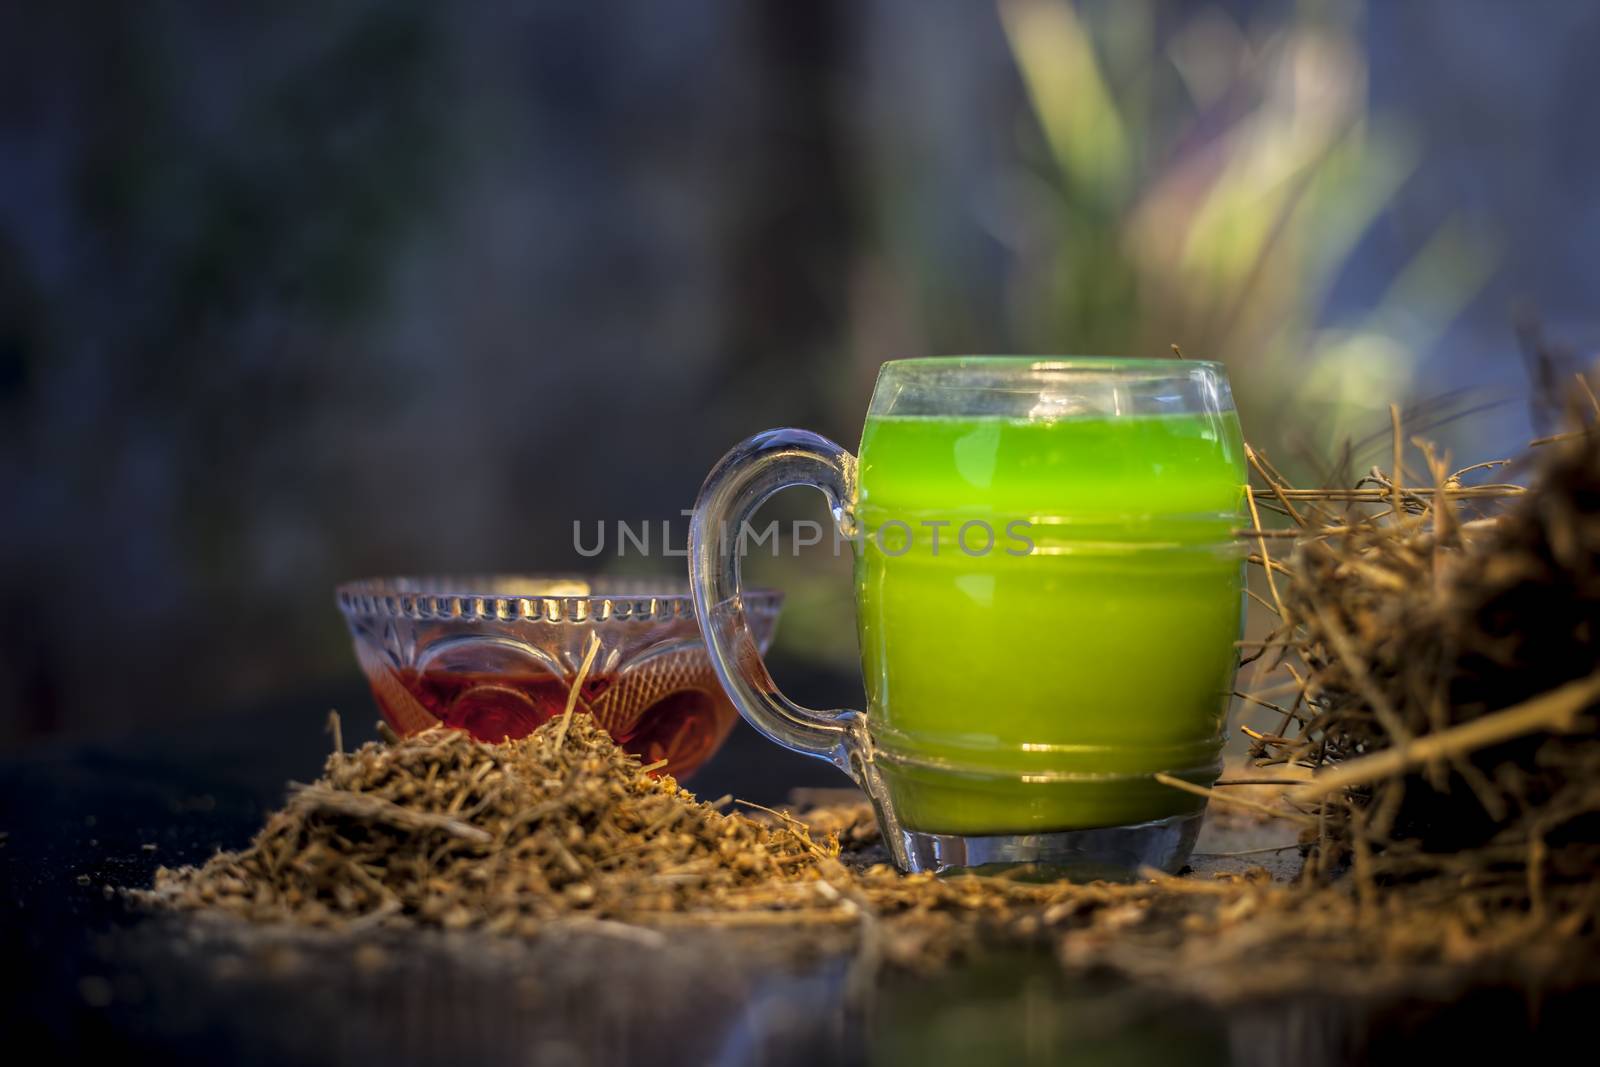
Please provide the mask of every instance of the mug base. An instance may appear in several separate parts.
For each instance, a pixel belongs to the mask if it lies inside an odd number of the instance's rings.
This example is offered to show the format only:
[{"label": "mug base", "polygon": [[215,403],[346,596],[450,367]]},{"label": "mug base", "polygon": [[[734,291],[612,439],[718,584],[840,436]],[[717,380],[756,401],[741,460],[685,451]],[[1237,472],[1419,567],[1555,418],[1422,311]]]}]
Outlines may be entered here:
[{"label": "mug base", "polygon": [[1023,866],[1036,867],[1040,880],[1105,881],[1130,881],[1138,878],[1142,868],[1152,868],[1175,875],[1187,864],[1202,823],[1204,811],[1199,811],[1133,825],[1029,834],[965,835],[930,833],[901,828],[890,850],[898,866],[906,873],[964,871],[972,873],[995,873]]}]

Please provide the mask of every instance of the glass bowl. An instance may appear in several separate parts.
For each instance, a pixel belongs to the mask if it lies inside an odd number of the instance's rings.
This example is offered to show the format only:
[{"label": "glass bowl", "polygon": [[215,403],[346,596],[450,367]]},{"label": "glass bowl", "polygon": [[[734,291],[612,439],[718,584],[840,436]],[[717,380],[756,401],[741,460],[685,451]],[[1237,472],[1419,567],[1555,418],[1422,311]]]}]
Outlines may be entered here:
[{"label": "glass bowl", "polygon": [[[714,674],[694,615],[687,584],[665,580],[503,575],[491,576],[392,578],[357,581],[338,586],[336,598],[352,635],[356,653],[384,719],[402,736],[442,724],[494,742],[522,737],[565,710],[592,634],[600,644],[574,707],[592,715],[622,746],[648,764],[666,759],[665,772],[681,778],[699,768],[725,740],[738,716]],[[782,600],[781,593],[761,589],[744,594],[753,634],[763,652],[771,642]]]}]

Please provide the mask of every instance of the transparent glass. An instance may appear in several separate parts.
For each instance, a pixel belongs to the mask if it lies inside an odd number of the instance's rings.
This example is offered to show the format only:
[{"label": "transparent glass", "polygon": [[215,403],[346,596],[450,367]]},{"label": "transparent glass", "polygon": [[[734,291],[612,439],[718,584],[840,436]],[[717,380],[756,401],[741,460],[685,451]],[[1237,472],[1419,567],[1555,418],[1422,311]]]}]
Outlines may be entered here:
[{"label": "transparent glass", "polygon": [[[881,370],[863,431],[860,459],[819,435],[789,428],[758,434],[733,449],[712,469],[690,522],[691,588],[713,667],[739,711],[762,733],[789,748],[828,760],[849,774],[873,800],[895,863],[907,870],[1036,863],[1083,877],[1124,876],[1146,865],[1176,871],[1187,861],[1204,809],[1203,799],[1154,780],[1159,771],[1208,786],[1217,774],[1242,618],[1243,560],[1232,531],[1241,525],[1246,481],[1243,444],[1225,373],[1219,364],[1179,360],[960,357],[887,362]],[[857,614],[867,710],[809,710],[786,697],[766,672],[740,574],[740,531],[768,495],[794,484],[819,488],[854,551]]]},{"label": "transparent glass", "polygon": [[[342,584],[335,593],[380,712],[397,733],[410,734],[442,723],[491,741],[522,737],[564,710],[592,639],[599,643],[574,707],[591,714],[620,743],[648,764],[667,759],[666,772],[684,778],[703,764],[724,741],[737,716],[712,669],[684,582],[553,576],[493,575],[378,579]],[[775,631],[782,595],[769,591],[751,591],[744,599],[753,640],[764,649]]]}]

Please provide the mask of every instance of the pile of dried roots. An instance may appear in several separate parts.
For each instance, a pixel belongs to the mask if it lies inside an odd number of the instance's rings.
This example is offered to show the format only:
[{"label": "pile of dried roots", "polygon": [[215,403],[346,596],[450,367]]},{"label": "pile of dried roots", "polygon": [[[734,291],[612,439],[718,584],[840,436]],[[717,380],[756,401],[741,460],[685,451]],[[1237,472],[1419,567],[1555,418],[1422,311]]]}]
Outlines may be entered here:
[{"label": "pile of dried roots", "polygon": [[781,910],[795,900],[815,899],[806,889],[833,853],[800,834],[699,802],[670,777],[653,777],[585,714],[553,721],[523,740],[494,745],[443,727],[330,755],[320,781],[293,787],[286,808],[274,814],[246,849],[218,854],[200,868],[160,869],[148,901],[173,907],[217,909],[250,919],[344,928],[391,922],[533,934],[546,922],[576,913],[599,919],[630,919],[649,914]]}]

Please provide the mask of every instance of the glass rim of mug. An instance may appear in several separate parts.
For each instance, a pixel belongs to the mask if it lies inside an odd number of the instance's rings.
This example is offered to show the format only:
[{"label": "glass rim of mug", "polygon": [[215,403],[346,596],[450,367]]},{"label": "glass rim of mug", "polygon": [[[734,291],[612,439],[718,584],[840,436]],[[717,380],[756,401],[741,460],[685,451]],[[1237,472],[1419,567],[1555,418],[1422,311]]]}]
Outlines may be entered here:
[{"label": "glass rim of mug", "polygon": [[1010,369],[1043,372],[1086,370],[1121,371],[1151,371],[1153,376],[1165,376],[1182,369],[1223,370],[1225,365],[1220,361],[1170,357],[1040,355],[1003,354],[995,355],[952,354],[948,355],[899,358],[882,361],[880,372],[893,367],[914,369],[920,367],[936,368]]},{"label": "glass rim of mug", "polygon": [[868,410],[869,418],[889,416],[936,417],[956,415],[1041,420],[1088,416],[1120,416],[1234,411],[1232,392],[1225,366],[1219,362],[1169,358],[1086,356],[937,356],[885,361],[880,367]]}]

